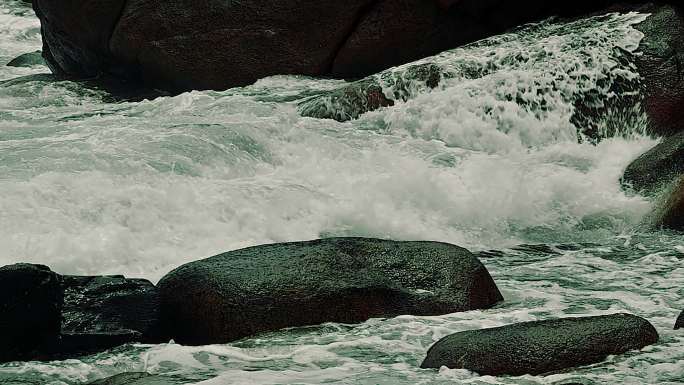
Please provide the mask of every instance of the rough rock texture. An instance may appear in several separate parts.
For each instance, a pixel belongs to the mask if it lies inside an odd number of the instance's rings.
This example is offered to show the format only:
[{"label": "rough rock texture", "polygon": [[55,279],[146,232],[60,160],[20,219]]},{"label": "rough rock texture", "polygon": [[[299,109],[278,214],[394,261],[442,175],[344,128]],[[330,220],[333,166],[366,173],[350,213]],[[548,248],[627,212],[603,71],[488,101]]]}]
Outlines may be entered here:
[{"label": "rough rock texture", "polygon": [[467,369],[483,375],[518,375],[531,374],[536,375],[599,362],[603,360],[609,355],[621,354],[631,350],[640,349],[657,341],[659,337],[654,327],[646,319],[626,314],[616,314],[606,316],[575,318],[569,318],[514,324],[496,328],[466,331],[447,336],[431,347],[421,368],[438,368],[445,366],[454,369]]},{"label": "rough rock texture", "polygon": [[7,63],[7,66],[14,67],[30,67],[40,65],[46,65],[46,63],[42,56],[42,51],[39,50],[34,52],[28,53],[23,54],[13,59]]},{"label": "rough rock texture", "polygon": [[60,330],[60,311],[62,304],[62,294],[59,284],[59,276],[46,266],[25,264],[0,267],[0,361],[9,361],[29,359],[34,356],[36,349],[57,338]]},{"label": "rough rock texture", "polygon": [[644,107],[649,117],[651,133],[655,135],[670,135],[681,130],[684,119],[684,66],[684,14],[681,7],[681,3],[673,2],[678,5],[667,5],[655,8],[647,7],[643,10],[653,14],[636,28],[646,35],[638,48],[641,55],[635,56],[635,63],[643,79]]},{"label": "rough rock texture", "polygon": [[453,245],[431,242],[402,242],[357,238],[335,238],[313,241],[259,246],[230,252],[187,264],[167,274],[159,283],[163,320],[171,337],[183,344],[223,343],[261,332],[283,328],[332,322],[355,323],[375,317],[389,317],[404,314],[432,315],[488,308],[501,301],[502,297],[486,268],[467,250]]},{"label": "rough rock texture", "polygon": [[[613,6],[610,11],[637,11],[652,14],[644,21],[635,27],[645,34],[636,56],[625,52],[620,57],[625,67],[634,66],[642,77],[641,82],[618,79],[610,86],[610,91],[621,96],[617,98],[607,98],[603,95],[592,94],[578,95],[575,104],[576,111],[571,120],[585,136],[594,140],[617,134],[626,123],[620,118],[633,114],[632,110],[645,111],[649,118],[649,131],[655,135],[669,135],[679,130],[682,119],[680,106],[684,105],[684,66],[678,64],[684,61],[684,18],[677,8],[667,5],[651,5],[640,6]],[[395,100],[406,100],[409,95],[405,92],[398,95],[386,95],[381,91],[396,87],[387,78],[399,77],[417,84],[425,83],[424,92],[438,86],[442,77],[454,76],[436,65],[423,63],[383,72],[349,84],[342,88],[309,98],[300,105],[300,112],[303,116],[333,119],[340,121],[355,119],[362,114],[379,108],[393,105]],[[608,116],[618,116],[617,122],[602,128],[597,127],[597,122],[604,122]],[[349,62],[364,61],[361,54],[350,54]],[[411,73],[415,67],[430,75],[422,78]],[[358,46],[372,46],[373,38]],[[373,50],[368,51],[368,60],[372,62]],[[398,38],[402,35],[395,30],[391,35]],[[420,44],[402,46],[411,49]],[[608,129],[612,132],[600,133],[600,129]],[[476,24],[475,29],[483,27]]]},{"label": "rough rock texture", "polygon": [[190,0],[68,0],[62,1],[36,0],[33,5],[42,22],[45,56],[55,73],[78,78],[107,74],[139,81],[170,91],[182,91],[192,89],[221,89],[249,84],[262,77],[278,74],[296,74],[316,76],[361,77],[454,47],[502,32],[517,25],[555,15],[577,15],[602,9],[619,1],[601,0],[584,0],[569,2],[551,2],[544,0],[528,0],[524,5],[504,0],[351,0],[347,1],[279,0],[266,3],[256,1]]},{"label": "rough rock texture", "polygon": [[132,372],[130,373],[123,373],[110,377],[89,383],[88,385],[179,385],[187,382],[177,380],[172,377],[148,374],[143,372]]},{"label": "rough rock texture", "polygon": [[627,186],[638,192],[650,195],[656,194],[680,175],[684,174],[684,131],[674,135],[663,139],[661,143],[656,146],[642,155],[630,164],[625,171],[623,176],[622,183]]},{"label": "rough rock texture", "polygon": [[653,226],[659,228],[663,228],[675,230],[680,230],[684,231],[684,176],[682,176],[675,180],[675,181],[663,196],[664,199],[660,205],[656,208]]},{"label": "rough rock texture", "polygon": [[675,330],[677,329],[684,328],[684,311],[682,311],[682,312],[677,319],[675,325]]},{"label": "rough rock texture", "polygon": [[65,359],[89,353],[101,351],[126,343],[137,342],[155,343],[164,341],[159,318],[159,296],[156,287],[146,280],[129,279],[119,276],[88,277],[62,276],[41,265],[17,264],[0,268],[0,344],[0,361]]},{"label": "rough rock texture", "polygon": [[141,279],[127,279],[122,276],[98,276],[94,277],[64,276],[62,284],[64,297],[62,332],[63,350],[102,350],[130,342],[162,342],[159,323],[159,298],[157,289],[151,282]]}]

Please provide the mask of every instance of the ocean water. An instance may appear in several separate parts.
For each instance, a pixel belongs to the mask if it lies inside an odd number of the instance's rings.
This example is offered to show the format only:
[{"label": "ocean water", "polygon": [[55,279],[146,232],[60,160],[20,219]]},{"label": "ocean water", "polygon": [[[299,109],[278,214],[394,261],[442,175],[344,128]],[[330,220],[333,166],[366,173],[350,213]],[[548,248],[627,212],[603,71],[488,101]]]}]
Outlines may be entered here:
[{"label": "ocean water", "polygon": [[[631,26],[647,16],[628,13],[569,23],[548,21],[425,59],[451,74],[435,91],[403,78],[405,101],[346,123],[300,117],[296,105],[313,93],[338,87],[345,82],[282,75],[263,79],[252,86],[224,91],[192,92],[140,102],[113,102],[104,93],[76,83],[46,79],[47,67],[0,69],[0,263],[41,262],[64,274],[123,274],[157,281],[173,267],[221,252],[258,244],[336,236],[365,236],[409,240],[437,240],[457,244],[478,252],[507,300],[493,309],[433,317],[374,319],[359,325],[331,324],[276,332],[225,345],[186,347],[175,344],[126,346],[77,360],[1,364],[0,379],[20,378],[40,384],[76,384],[129,370],[172,375],[198,384],[553,384],[571,380],[591,384],[684,384],[684,334],[671,331],[676,316],[684,307],[684,236],[649,229],[645,223],[655,204],[651,199],[622,191],[618,180],[628,163],[659,141],[643,135],[644,118],[637,105],[594,121],[602,140],[585,137],[575,118],[575,101],[594,94],[593,104],[619,97],[610,85],[640,81],[628,59],[643,36]],[[659,344],[593,365],[547,376],[488,377],[461,370],[419,370],[427,348],[442,336],[458,331],[554,317],[629,312],[648,318],[662,335]],[[32,11],[18,1],[0,0],[0,65],[41,47],[39,23]],[[396,80],[383,82],[389,94],[395,90],[402,67],[392,70]]]}]

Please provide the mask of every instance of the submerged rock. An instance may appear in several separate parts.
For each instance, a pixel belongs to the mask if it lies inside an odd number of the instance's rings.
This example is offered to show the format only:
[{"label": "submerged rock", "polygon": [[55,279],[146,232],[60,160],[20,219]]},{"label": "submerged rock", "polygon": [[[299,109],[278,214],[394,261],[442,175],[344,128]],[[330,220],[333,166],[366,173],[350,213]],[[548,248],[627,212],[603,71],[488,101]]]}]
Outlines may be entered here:
[{"label": "submerged rock", "polygon": [[625,170],[622,182],[625,186],[630,187],[635,191],[649,195],[653,195],[658,193],[680,175],[684,174],[684,131],[674,135],[663,139],[661,143],[651,149],[632,162]]},{"label": "submerged rock", "polygon": [[529,374],[536,375],[599,362],[608,356],[642,348],[658,341],[657,331],[647,320],[633,315],[623,314],[616,314],[606,316],[558,319],[514,324],[496,328],[465,331],[445,337],[430,348],[421,368],[438,368],[445,366],[454,369],[467,369],[483,375],[520,375]]},{"label": "submerged rock", "polygon": [[259,246],[233,251],[184,265],[168,274],[159,282],[162,316],[167,331],[177,342],[192,345],[228,342],[259,333],[283,328],[318,324],[327,322],[358,323],[374,317],[390,317],[404,314],[433,315],[488,308],[501,301],[502,297],[487,269],[468,250],[452,245],[433,242],[402,242],[357,238],[334,238],[320,240]]},{"label": "submerged rock", "polygon": [[11,67],[30,67],[40,65],[46,65],[46,63],[42,56],[42,51],[34,51],[36,52],[26,53],[21,55],[11,60],[7,65]]},{"label": "submerged rock", "polygon": [[684,311],[682,311],[682,312],[677,319],[674,328],[676,330],[682,328],[684,328]]},{"label": "submerged rock", "polygon": [[179,385],[185,383],[185,382],[177,380],[171,377],[166,376],[154,375],[143,372],[132,372],[128,373],[123,373],[110,377],[98,380],[88,383],[88,385]]},{"label": "submerged rock", "polygon": [[34,357],[37,350],[59,337],[61,317],[60,312],[62,305],[62,293],[59,283],[59,276],[50,270],[47,266],[27,264],[17,264],[0,267],[0,361],[26,360]]}]

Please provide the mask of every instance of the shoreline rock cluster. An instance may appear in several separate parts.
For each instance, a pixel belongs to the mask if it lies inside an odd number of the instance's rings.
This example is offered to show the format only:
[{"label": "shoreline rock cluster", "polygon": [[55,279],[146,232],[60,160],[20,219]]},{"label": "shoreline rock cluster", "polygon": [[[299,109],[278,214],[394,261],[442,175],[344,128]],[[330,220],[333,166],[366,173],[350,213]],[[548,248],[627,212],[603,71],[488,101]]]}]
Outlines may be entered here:
[{"label": "shoreline rock cluster", "polygon": [[[0,361],[65,359],[102,351],[127,343],[161,343],[173,339],[180,344],[195,345],[225,343],[284,328],[321,324],[326,322],[359,323],[369,319],[405,315],[439,315],[493,307],[504,300],[489,272],[476,256],[458,246],[436,242],[404,242],[364,238],[330,238],[311,241],[264,245],[233,251],[183,265],[167,274],[156,287],[148,281],[117,276],[88,277],[60,275],[41,265],[17,264],[0,268],[0,306],[5,316],[0,325],[0,340],[6,348],[0,355]],[[640,349],[658,341],[658,333],[647,320],[627,313],[602,316],[554,319],[513,324],[497,328],[465,331],[445,337],[430,348],[421,368],[464,368],[481,374],[502,375],[543,374],[603,361],[607,356]],[[93,384],[177,383],[164,376],[130,373]],[[684,311],[675,324],[675,328],[684,327]]]}]

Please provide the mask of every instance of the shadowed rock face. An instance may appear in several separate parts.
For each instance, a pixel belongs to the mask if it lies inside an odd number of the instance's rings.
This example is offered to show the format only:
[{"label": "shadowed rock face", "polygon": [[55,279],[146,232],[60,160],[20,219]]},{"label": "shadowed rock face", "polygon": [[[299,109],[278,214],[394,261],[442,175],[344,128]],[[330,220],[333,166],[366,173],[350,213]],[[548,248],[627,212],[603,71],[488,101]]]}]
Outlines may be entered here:
[{"label": "shadowed rock face", "polygon": [[159,324],[159,299],[156,287],[148,281],[139,279],[127,279],[121,276],[100,276],[94,277],[62,276],[51,271],[47,266],[23,264],[0,267],[0,309],[2,313],[0,320],[0,361],[65,359],[104,350],[127,343],[138,342],[154,343],[164,341]]},{"label": "shadowed rock face", "polygon": [[676,321],[675,325],[675,329],[677,329],[684,328],[684,311],[681,312],[683,313],[681,313]]},{"label": "shadowed rock face", "polygon": [[45,61],[42,56],[42,51],[34,51],[36,52],[26,53],[21,55],[13,59],[7,63],[7,66],[14,67],[30,67],[38,65],[46,65]]},{"label": "shadowed rock face", "polygon": [[521,24],[554,15],[570,16],[598,10],[617,1],[582,0],[572,2],[526,1],[525,5],[503,0],[351,0],[347,1],[279,0],[266,3],[247,0],[171,0],[67,0],[63,1],[35,0],[34,7],[41,20],[44,43],[44,55],[55,73],[76,78],[86,78],[104,74],[146,83],[158,88],[176,92],[194,89],[222,89],[249,84],[265,76],[280,74],[297,74],[315,76],[360,77],[492,35]]},{"label": "shadowed rock face", "polygon": [[127,279],[122,276],[98,276],[92,277],[64,276],[62,283],[64,298],[62,330],[62,350],[91,351],[103,350],[129,342],[162,342],[159,326],[159,299],[156,287],[150,281],[139,279]]},{"label": "shadowed rock face", "polygon": [[645,319],[627,314],[617,314],[607,316],[561,319],[514,324],[496,328],[466,331],[447,336],[431,347],[421,368],[438,368],[445,366],[454,369],[468,369],[483,375],[520,375],[529,374],[536,375],[603,361],[609,355],[620,354],[631,350],[640,349],[658,341],[658,334],[654,327]]},{"label": "shadowed rock face", "polygon": [[664,138],[662,142],[642,155],[630,164],[625,171],[622,181],[624,185],[628,185],[636,191],[650,195],[654,194],[673,181],[680,175],[684,174],[684,131],[670,137]]},{"label": "shadowed rock face", "polygon": [[400,242],[355,238],[337,238],[321,240],[260,246],[230,252],[182,266],[166,275],[159,283],[163,319],[172,338],[183,344],[223,343],[262,332],[289,327],[319,324],[327,322],[358,323],[374,317],[390,317],[404,314],[433,315],[488,308],[502,300],[501,295],[485,267],[467,250],[448,244],[429,242]]},{"label": "shadowed rock face", "polygon": [[654,221],[653,225],[656,227],[684,231],[684,175],[675,180],[671,187],[663,197],[665,199],[661,205],[656,209]]},{"label": "shadowed rock face", "polygon": [[0,361],[9,361],[29,359],[33,357],[36,349],[53,340],[59,335],[61,318],[62,294],[59,283],[59,276],[47,267],[42,265],[16,264],[0,268]]}]

